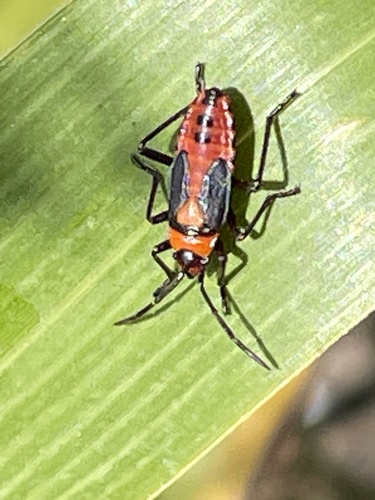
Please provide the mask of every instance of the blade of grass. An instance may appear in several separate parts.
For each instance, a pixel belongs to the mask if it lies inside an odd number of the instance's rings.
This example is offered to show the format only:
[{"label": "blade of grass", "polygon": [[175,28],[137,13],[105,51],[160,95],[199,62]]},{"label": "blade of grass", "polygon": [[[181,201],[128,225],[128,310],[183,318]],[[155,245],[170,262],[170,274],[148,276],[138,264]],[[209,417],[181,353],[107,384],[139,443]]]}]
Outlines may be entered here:
[{"label": "blade of grass", "polygon": [[[116,3],[92,0],[69,5],[34,37],[2,62],[0,80],[3,109],[0,125],[2,236],[1,282],[20,325],[1,360],[1,490],[4,495],[26,498],[144,498],[169,480],[246,413],[372,309],[374,284],[374,216],[372,160],[375,147],[373,83],[374,51],[373,4],[368,0],[357,11],[350,2],[282,2],[276,5],[265,0],[250,6],[244,1],[229,10],[222,2],[166,4],[162,2]],[[267,374],[234,348],[203,307],[196,286],[177,296],[148,320],[124,329],[112,328],[112,322],[146,304],[161,277],[148,254],[153,245],[165,237],[165,228],[150,227],[143,217],[150,181],[130,164],[129,156],[142,136],[194,96],[193,68],[197,60],[207,61],[208,85],[237,88],[247,99],[255,122],[257,159],[265,114],[295,87],[309,89],[281,118],[280,125],[289,164],[289,185],[301,184],[303,192],[298,198],[275,205],[263,237],[243,244],[249,263],[229,284],[231,294],[256,334],[281,368]],[[272,139],[268,179],[277,179],[282,174],[276,138]],[[229,320],[233,329],[257,351],[260,347],[235,313]],[[262,202],[262,193],[251,199],[248,215]],[[174,130],[159,139],[159,145],[166,150]],[[217,292],[213,277],[208,284],[214,297]],[[253,153],[242,148],[241,157]],[[237,259],[230,255],[231,270]]]}]

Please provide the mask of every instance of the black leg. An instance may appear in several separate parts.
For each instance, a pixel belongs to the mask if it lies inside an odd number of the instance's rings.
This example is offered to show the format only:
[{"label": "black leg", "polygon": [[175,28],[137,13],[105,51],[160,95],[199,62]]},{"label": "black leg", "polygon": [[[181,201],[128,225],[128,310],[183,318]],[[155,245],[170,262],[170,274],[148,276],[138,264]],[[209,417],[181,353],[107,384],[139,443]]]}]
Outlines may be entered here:
[{"label": "black leg", "polygon": [[[256,178],[251,182],[248,188],[248,192],[256,192],[262,187],[263,181],[263,176],[266,162],[271,130],[272,125],[278,126],[277,120],[279,115],[300,95],[295,89],[287,98],[275,107],[267,117],[259,168]],[[267,197],[251,221],[246,228],[236,230],[236,240],[244,240],[251,232],[262,215],[267,212],[266,217],[268,218],[270,209],[277,198],[282,198],[292,196],[300,193],[301,191],[297,185],[295,188],[285,191],[281,191],[268,196]],[[284,165],[285,157],[285,151],[282,151],[282,158]],[[275,132],[280,136],[280,130],[278,127]]]},{"label": "black leg", "polygon": [[275,122],[280,114],[281,113],[290,106],[293,101],[300,95],[295,89],[288,97],[274,108],[269,114],[266,119],[266,124],[265,131],[263,139],[263,144],[261,154],[260,162],[257,175],[250,185],[249,191],[254,192],[258,191],[262,186],[264,170],[266,162],[270,136],[272,126]]},{"label": "black leg", "polygon": [[[138,146],[138,153],[149,159],[151,159],[168,166],[173,162],[173,157],[153,148],[147,147],[147,143],[154,138],[171,124],[186,114],[190,105],[187,105],[175,113],[149,133],[148,135],[141,140]],[[195,79],[196,89],[198,94],[205,90],[205,80],[204,73],[205,65],[202,63],[198,63],[195,67]]]},{"label": "black leg", "polygon": [[131,156],[132,162],[152,176],[152,185],[146,212],[146,217],[149,222],[153,224],[157,224],[166,221],[168,218],[168,211],[164,211],[156,215],[152,215],[152,210],[158,186],[160,184],[166,199],[168,199],[167,191],[165,185],[164,179],[161,173],[154,167],[145,163],[140,157],[140,155],[164,165],[169,166],[172,164],[173,160],[172,156],[152,148],[147,147],[147,143],[155,137],[177,119],[186,114],[189,106],[185,106],[149,133],[139,144],[138,149],[139,155],[133,154]]},{"label": "black leg", "polygon": [[172,247],[168,239],[156,245],[152,250],[152,256],[156,262],[163,270],[167,274],[168,278],[154,291],[152,301],[134,314],[114,323],[117,326],[127,324],[137,320],[150,310],[174,289],[184,277],[184,271],[175,272],[168,267],[165,263],[158,255],[160,253],[170,249]]},{"label": "black leg", "polygon": [[263,203],[251,221],[246,228],[239,230],[237,234],[237,240],[241,241],[247,237],[251,232],[258,221],[264,212],[271,207],[277,198],[282,198],[292,196],[300,193],[301,191],[298,186],[294,188],[287,191],[281,191],[267,196]]},{"label": "black leg", "polygon": [[118,326],[131,323],[139,319],[146,313],[151,310],[154,306],[160,302],[174,290],[178,285],[184,277],[184,272],[180,271],[171,279],[165,280],[162,285],[157,288],[153,294],[153,299],[151,302],[131,316],[126,317],[114,323],[114,325]]},{"label": "black leg", "polygon": [[162,189],[166,197],[166,190],[163,177],[161,173],[155,168],[147,164],[137,155],[133,154],[131,158],[134,164],[152,176],[152,185],[147,206],[146,213],[146,219],[152,224],[157,224],[168,220],[168,211],[164,211],[154,215],[152,215],[152,211],[157,189],[160,183],[162,185]]},{"label": "black leg", "polygon": [[225,270],[227,262],[227,255],[225,252],[222,240],[221,241],[220,236],[217,241],[215,246],[215,250],[218,255],[218,271],[217,275],[218,279],[217,282],[220,289],[220,293],[222,302],[222,308],[225,315],[230,314],[229,297],[226,284],[225,275]]},{"label": "black leg", "polygon": [[141,140],[138,146],[138,152],[142,155],[149,159],[151,159],[167,166],[171,165],[173,160],[172,156],[164,153],[152,148],[146,147],[147,143],[155,137],[166,128],[175,121],[185,115],[189,107],[190,106],[186,106],[181,109],[162,123],[148,134],[145,138]]},{"label": "black leg", "polygon": [[207,304],[222,328],[232,341],[249,357],[268,370],[271,368],[257,355],[239,339],[237,338],[232,330],[218,311],[212,302],[204,286],[204,275],[203,273],[199,276],[200,288],[201,292]]},{"label": "black leg", "polygon": [[166,240],[153,247],[151,254],[154,259],[156,262],[163,270],[167,275],[170,280],[174,277],[177,273],[169,268],[165,263],[158,255],[158,254],[167,250],[171,249],[171,245],[169,240]]}]

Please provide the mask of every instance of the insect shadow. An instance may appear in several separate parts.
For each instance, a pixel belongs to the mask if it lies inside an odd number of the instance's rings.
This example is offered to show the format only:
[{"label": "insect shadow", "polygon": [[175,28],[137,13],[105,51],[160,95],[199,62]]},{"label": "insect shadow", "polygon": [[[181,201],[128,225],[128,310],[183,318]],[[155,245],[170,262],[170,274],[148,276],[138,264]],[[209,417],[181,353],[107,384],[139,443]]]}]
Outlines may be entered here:
[{"label": "insect shadow", "polygon": [[[254,119],[249,105],[244,96],[238,89],[231,87],[223,90],[231,98],[231,109],[234,116],[236,132],[236,150],[235,169],[232,179],[231,208],[227,222],[222,229],[221,235],[226,253],[234,255],[240,262],[226,277],[227,285],[248,263],[248,254],[237,244],[235,226],[245,227],[249,224],[246,216],[250,203],[259,199],[258,193],[253,193],[247,188],[254,180],[260,159],[255,157],[255,140]],[[287,155],[278,115],[272,123],[271,137],[273,132],[280,155],[281,165],[281,179],[263,180],[260,192],[279,191],[287,187],[289,179]],[[253,337],[264,354],[275,368],[279,368],[278,364],[258,334],[255,328],[242,311],[232,295],[228,292],[230,304],[246,329]],[[273,203],[268,206],[259,222],[259,228],[253,228],[249,235],[254,240],[258,239],[264,235],[273,207]],[[215,253],[207,269],[208,274],[214,273],[217,266],[217,257]],[[270,147],[276,142],[271,138]]]}]

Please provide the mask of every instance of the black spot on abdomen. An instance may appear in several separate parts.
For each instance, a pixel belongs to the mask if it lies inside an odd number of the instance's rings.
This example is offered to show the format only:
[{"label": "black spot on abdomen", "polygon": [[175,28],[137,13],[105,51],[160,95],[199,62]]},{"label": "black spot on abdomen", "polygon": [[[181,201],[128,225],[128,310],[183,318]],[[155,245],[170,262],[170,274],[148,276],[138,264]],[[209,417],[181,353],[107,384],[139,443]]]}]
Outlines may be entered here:
[{"label": "black spot on abdomen", "polygon": [[213,121],[211,117],[206,114],[202,114],[197,116],[197,124],[201,126],[208,127],[208,128],[213,126]]},{"label": "black spot on abdomen", "polygon": [[208,133],[202,132],[197,132],[194,134],[194,138],[197,143],[201,144],[205,143],[209,143],[211,142],[211,138]]}]

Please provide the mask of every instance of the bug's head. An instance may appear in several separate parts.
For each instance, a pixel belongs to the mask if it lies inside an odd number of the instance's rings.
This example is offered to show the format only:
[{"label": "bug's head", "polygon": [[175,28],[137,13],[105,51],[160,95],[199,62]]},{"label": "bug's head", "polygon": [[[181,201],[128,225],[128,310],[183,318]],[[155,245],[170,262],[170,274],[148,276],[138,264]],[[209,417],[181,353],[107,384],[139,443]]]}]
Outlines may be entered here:
[{"label": "bug's head", "polygon": [[189,250],[182,249],[177,251],[173,255],[174,259],[176,260],[186,274],[187,278],[193,278],[197,276],[202,273],[209,259],[200,256]]}]

